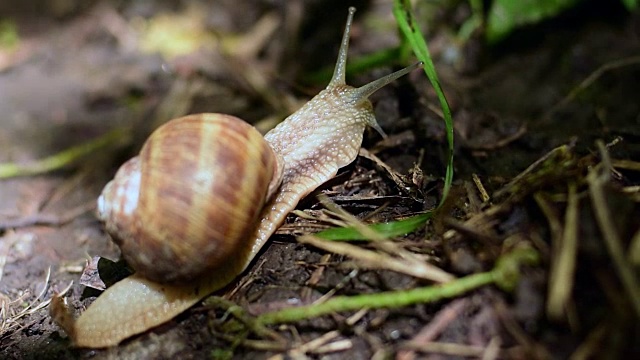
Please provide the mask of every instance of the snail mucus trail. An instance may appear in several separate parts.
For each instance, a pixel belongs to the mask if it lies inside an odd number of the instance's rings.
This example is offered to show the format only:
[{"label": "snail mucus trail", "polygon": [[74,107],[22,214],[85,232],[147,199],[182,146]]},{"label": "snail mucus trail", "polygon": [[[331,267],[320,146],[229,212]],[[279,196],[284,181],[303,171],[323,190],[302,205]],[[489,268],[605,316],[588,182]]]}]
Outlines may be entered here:
[{"label": "snail mucus trail", "polygon": [[[209,294],[225,286],[246,269],[253,258],[300,200],[319,186],[336,175],[338,169],[352,162],[358,154],[366,125],[382,132],[375,119],[372,106],[368,99],[372,93],[394,80],[421,66],[420,62],[358,88],[345,84],[346,63],[350,29],[355,9],[351,7],[333,76],[328,87],[264,136],[268,149],[258,145],[261,150],[273,152],[274,162],[266,172],[275,174],[270,180],[260,185],[264,204],[250,224],[248,232],[241,232],[241,245],[217,258],[223,260],[221,265],[197,264],[203,274],[195,274],[192,281],[182,281],[188,277],[181,273],[179,282],[162,283],[162,276],[151,275],[156,279],[151,281],[146,275],[145,264],[165,270],[154,257],[173,250],[170,246],[152,255],[139,255],[145,245],[127,246],[121,237],[127,224],[110,223],[112,214],[125,208],[129,214],[136,212],[137,201],[120,200],[108,205],[109,188],[119,188],[111,184],[106,187],[99,204],[99,217],[105,221],[106,228],[120,245],[124,258],[138,270],[135,274],[117,283],[102,293],[73,324],[65,326],[75,346],[94,348],[113,346],[125,339],[168,321],[196,303]],[[141,173],[112,193],[128,193],[134,189],[145,191],[143,185],[145,176],[144,165],[138,164],[156,156],[147,154],[145,150],[160,142],[155,138],[183,125],[191,131],[203,125],[209,131],[222,131],[216,128],[227,122],[243,122],[242,128],[249,132],[252,139],[255,129],[238,119],[223,114],[199,114],[173,120],[159,128],[144,145],[139,158],[125,163],[115,176],[114,183],[121,174],[132,172],[130,168],[143,167]],[[222,181],[238,187],[245,181],[233,177]],[[144,230],[134,230],[132,242],[141,242],[137,236]],[[199,256],[200,246],[186,247],[196,252],[189,257]],[[152,207],[160,215],[162,202],[155,202]],[[167,179],[177,175],[162,170],[162,178]],[[143,225],[151,219],[142,218],[133,221]],[[167,153],[159,151],[157,161],[161,161]],[[180,257],[169,256],[167,261],[180,261]],[[179,147],[171,147],[170,152],[180,151]],[[197,176],[186,182],[203,180]],[[182,158],[178,154],[180,161],[187,161],[191,156]],[[139,261],[131,260],[141,256],[146,259]],[[218,147],[221,151],[229,148],[223,145]],[[180,212],[189,210],[179,207]]]}]

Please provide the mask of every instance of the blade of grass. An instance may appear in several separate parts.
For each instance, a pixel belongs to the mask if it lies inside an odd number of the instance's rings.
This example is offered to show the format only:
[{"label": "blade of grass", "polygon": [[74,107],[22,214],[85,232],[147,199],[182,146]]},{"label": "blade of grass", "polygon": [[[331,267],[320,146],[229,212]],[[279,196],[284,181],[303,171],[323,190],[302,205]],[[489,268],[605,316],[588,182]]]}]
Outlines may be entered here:
[{"label": "blade of grass", "polygon": [[373,229],[367,226],[363,223],[357,218],[353,215],[346,211],[336,204],[331,201],[327,196],[323,194],[319,194],[317,197],[323,206],[329,210],[336,216],[348,224],[350,228],[354,229],[361,234],[365,238],[372,241],[380,241],[385,240],[385,237]]},{"label": "blade of grass", "polygon": [[297,238],[299,242],[305,244],[309,244],[320,249],[336,254],[345,255],[355,260],[359,267],[371,269],[385,269],[409,275],[426,280],[442,283],[446,283],[452,281],[456,277],[429,263],[413,258],[399,258],[382,252],[371,250],[367,250],[362,247],[343,242],[333,242],[324,240],[312,235],[306,235]]},{"label": "blade of grass", "polygon": [[[386,239],[407,234],[413,232],[425,223],[432,216],[432,212],[418,215],[406,219],[370,225],[368,227],[373,230]],[[363,240],[367,239],[357,229],[350,227],[346,228],[332,228],[313,234],[316,236],[328,240],[343,240],[348,241]]]},{"label": "blade of grass", "polygon": [[556,236],[552,237],[554,251],[550,271],[547,301],[547,313],[549,317],[555,320],[560,320],[566,315],[567,309],[570,304],[574,281],[574,276],[576,269],[576,260],[578,244],[579,212],[579,201],[575,184],[571,183],[569,185],[567,209],[565,213],[565,222],[561,236]]},{"label": "blade of grass", "polygon": [[443,191],[443,195],[440,204],[442,205],[450,190],[453,177],[453,152],[454,148],[453,125],[451,111],[441,86],[425,40],[419,27],[416,22],[411,9],[411,5],[409,0],[394,0],[393,13],[403,34],[409,42],[418,60],[424,63],[424,70],[432,85],[438,97],[444,118],[448,145],[448,160],[445,177],[445,183]]},{"label": "blade of grass", "polygon": [[602,141],[597,141],[597,145],[599,149],[602,160],[602,165],[589,170],[587,177],[587,182],[589,185],[589,191],[595,217],[603,236],[603,239],[613,263],[613,267],[617,271],[624,288],[628,294],[633,308],[637,316],[640,316],[640,282],[631,264],[627,261],[622,244],[621,238],[613,220],[614,214],[610,211],[607,200],[606,188],[609,184],[611,176],[610,172],[612,168],[608,151]]},{"label": "blade of grass", "polygon": [[335,297],[323,303],[297,307],[287,308],[282,310],[266,313],[258,317],[257,322],[265,325],[292,322],[316,317],[338,312],[382,308],[398,308],[415,304],[432,302],[447,298],[457,297],[483,286],[494,284],[507,291],[512,291],[517,284],[521,265],[533,265],[539,261],[539,257],[536,251],[531,248],[520,248],[500,257],[491,271],[470,275],[444,284],[414,289],[353,296],[343,296]]},{"label": "blade of grass", "polygon": [[62,151],[56,154],[38,160],[28,164],[6,163],[0,163],[0,179],[41,174],[61,169],[74,163],[92,153],[109,146],[128,140],[125,129],[115,129],[100,137]]}]

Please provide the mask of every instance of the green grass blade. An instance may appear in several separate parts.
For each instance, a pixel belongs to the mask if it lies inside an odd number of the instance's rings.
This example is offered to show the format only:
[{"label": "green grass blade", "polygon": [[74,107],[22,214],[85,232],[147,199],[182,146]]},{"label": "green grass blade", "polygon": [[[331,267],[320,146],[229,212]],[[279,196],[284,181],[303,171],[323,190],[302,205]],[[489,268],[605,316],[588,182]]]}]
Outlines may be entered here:
[{"label": "green grass blade", "polygon": [[533,248],[523,247],[502,255],[496,262],[491,271],[469,275],[443,284],[397,291],[349,296],[336,296],[323,303],[287,308],[263,314],[257,318],[257,323],[265,325],[293,322],[344,311],[355,311],[363,309],[386,308],[392,309],[422,303],[434,302],[439,300],[461,296],[471,291],[493,283],[505,291],[512,292],[516,287],[520,278],[520,267],[524,265],[533,266],[539,263],[539,255]]},{"label": "green grass blade", "polygon": [[58,153],[45,158],[40,159],[28,164],[6,163],[0,163],[0,179],[3,179],[22,176],[29,176],[41,174],[61,169],[74,163],[94,152],[107,147],[120,143],[127,140],[129,136],[125,133],[126,129],[116,129],[98,138],[62,151]]},{"label": "green grass blade", "polygon": [[[377,232],[385,238],[390,238],[407,234],[413,232],[421,226],[432,216],[432,212],[429,212],[401,220],[383,223],[373,224],[368,227]],[[315,234],[315,236],[328,240],[344,240],[351,241],[368,239],[355,229],[348,227],[346,228],[333,228],[325,230]]]},{"label": "green grass blade", "polygon": [[453,177],[453,152],[454,148],[453,123],[450,109],[447,101],[438,79],[426,42],[413,16],[411,5],[409,0],[394,0],[393,13],[397,21],[401,31],[409,42],[417,58],[424,63],[424,70],[436,92],[441,106],[444,118],[449,149],[448,154],[448,162],[445,175],[445,182],[443,192],[443,196],[440,203],[442,205],[450,190]]}]

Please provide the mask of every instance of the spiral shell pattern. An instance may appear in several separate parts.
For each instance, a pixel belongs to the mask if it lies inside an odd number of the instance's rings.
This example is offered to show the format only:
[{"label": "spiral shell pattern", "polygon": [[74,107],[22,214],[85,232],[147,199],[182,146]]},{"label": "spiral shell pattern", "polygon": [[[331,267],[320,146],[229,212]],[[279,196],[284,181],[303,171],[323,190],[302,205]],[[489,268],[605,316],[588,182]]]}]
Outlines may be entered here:
[{"label": "spiral shell pattern", "polygon": [[100,197],[98,207],[99,217],[104,220],[107,229],[121,249],[123,256],[133,269],[152,280],[160,282],[174,282],[190,280],[217,270],[223,271],[228,260],[251,250],[250,234],[254,231],[258,216],[268,196],[269,186],[278,170],[276,155],[257,130],[245,122],[232,116],[220,114],[201,114],[172,120],[156,130],[143,146],[139,155],[125,163]]}]

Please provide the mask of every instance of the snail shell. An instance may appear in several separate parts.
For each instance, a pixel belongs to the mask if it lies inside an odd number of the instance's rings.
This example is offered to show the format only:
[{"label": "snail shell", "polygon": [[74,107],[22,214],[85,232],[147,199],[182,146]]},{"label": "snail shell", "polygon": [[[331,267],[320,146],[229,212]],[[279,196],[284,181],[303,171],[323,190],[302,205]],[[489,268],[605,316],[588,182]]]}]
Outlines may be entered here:
[{"label": "snail shell", "polygon": [[188,281],[212,271],[224,271],[227,261],[250,251],[251,245],[247,240],[254,229],[261,210],[268,197],[280,183],[282,172],[278,167],[277,156],[259,132],[241,119],[223,114],[200,114],[175,119],[158,128],[144,144],[139,155],[126,162],[119,170],[113,180],[106,186],[98,200],[98,217],[105,222],[105,227],[119,247],[127,263],[142,276],[158,282]]}]

